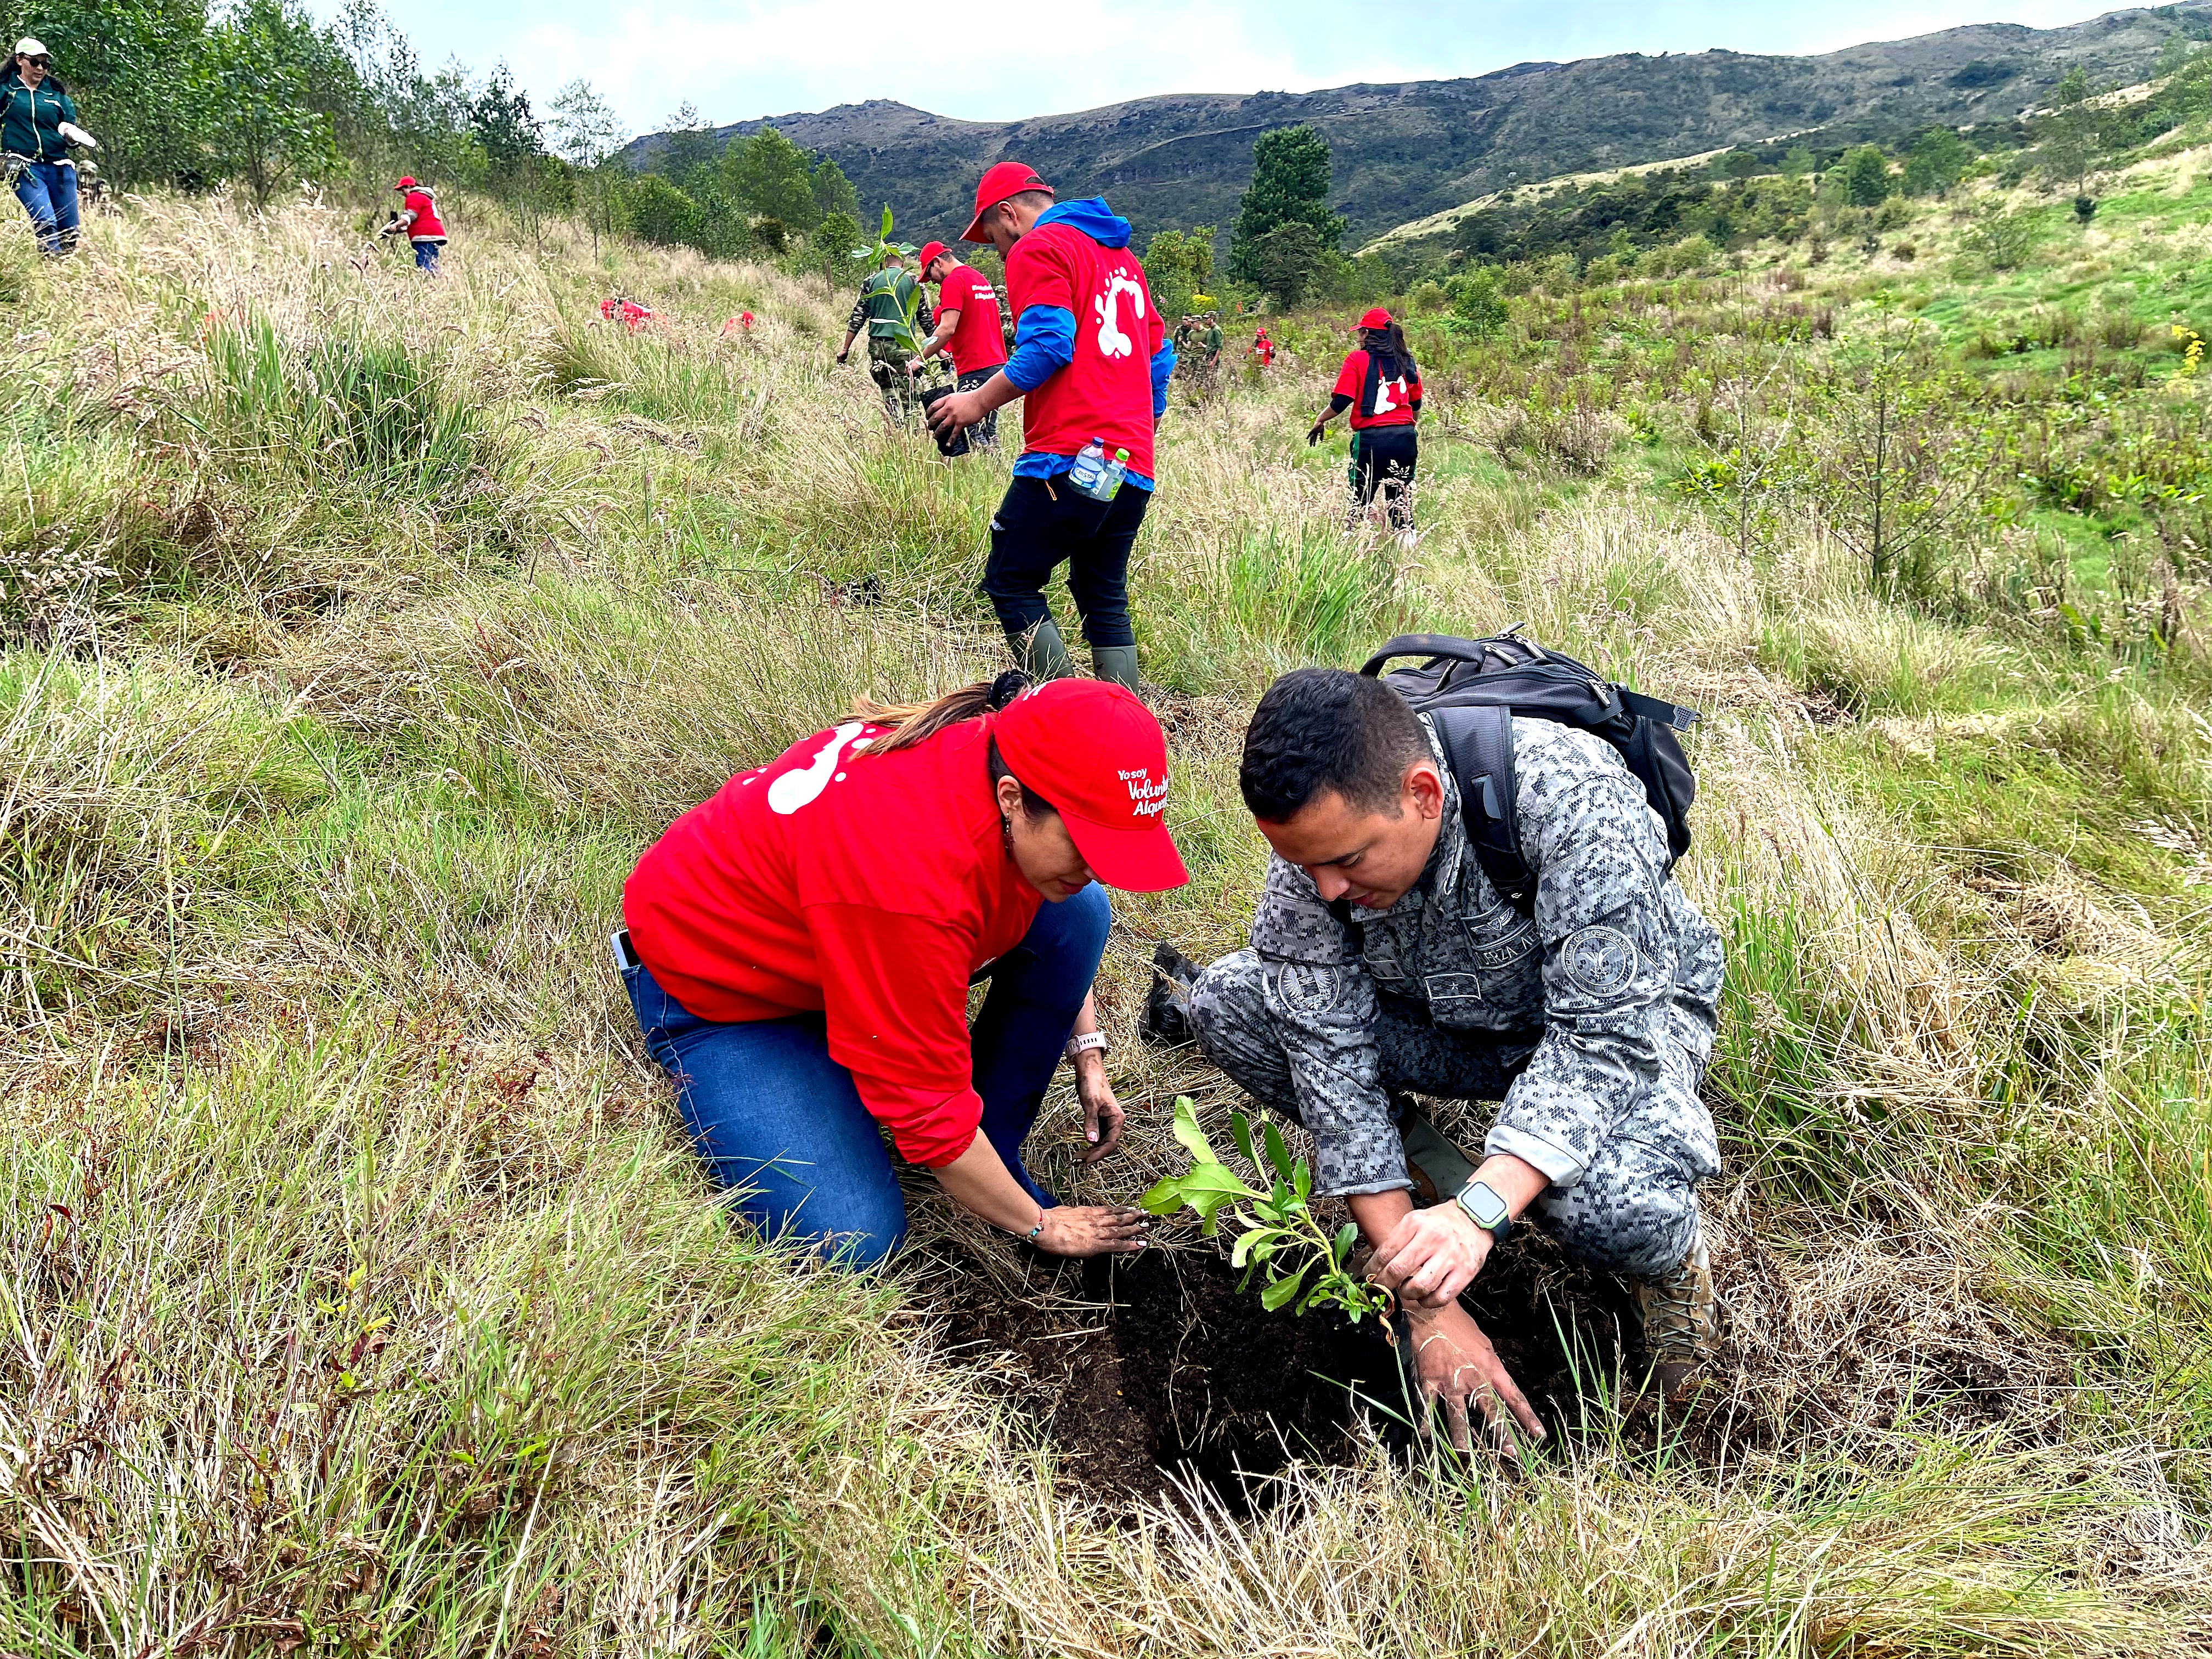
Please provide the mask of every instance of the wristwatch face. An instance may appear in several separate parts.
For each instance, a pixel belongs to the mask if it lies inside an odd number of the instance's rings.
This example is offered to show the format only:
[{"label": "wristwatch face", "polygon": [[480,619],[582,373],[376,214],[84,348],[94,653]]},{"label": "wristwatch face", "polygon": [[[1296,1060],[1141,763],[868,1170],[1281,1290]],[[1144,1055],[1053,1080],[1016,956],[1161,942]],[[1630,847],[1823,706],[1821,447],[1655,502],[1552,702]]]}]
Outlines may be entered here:
[{"label": "wristwatch face", "polygon": [[1471,1181],[1458,1194],[1457,1201],[1470,1217],[1485,1230],[1495,1232],[1508,1218],[1509,1207],[1503,1197],[1482,1181]]}]

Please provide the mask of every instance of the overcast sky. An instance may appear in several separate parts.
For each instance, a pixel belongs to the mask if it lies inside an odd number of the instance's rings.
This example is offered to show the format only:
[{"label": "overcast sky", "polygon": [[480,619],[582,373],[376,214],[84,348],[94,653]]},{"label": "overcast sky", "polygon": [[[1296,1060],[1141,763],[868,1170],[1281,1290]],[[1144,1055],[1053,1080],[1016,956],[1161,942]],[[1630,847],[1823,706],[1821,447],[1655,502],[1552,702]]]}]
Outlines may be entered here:
[{"label": "overcast sky", "polygon": [[1815,52],[1989,20],[2051,27],[2096,15],[2087,0],[1871,0],[1860,3],[1777,5],[1771,0],[1491,0],[1479,4],[1427,0],[1091,0],[1086,4],[998,4],[995,0],[671,0],[656,6],[564,0],[386,0],[387,10],[430,65],[455,57],[479,72],[503,58],[539,102],[580,74],[609,96],[633,131],[655,129],[687,99],[715,124],[884,97],[955,117],[994,120],[1088,108],[1159,92],[1299,90],[1355,82],[1478,75],[1521,61],[1569,58],[1629,51]]}]

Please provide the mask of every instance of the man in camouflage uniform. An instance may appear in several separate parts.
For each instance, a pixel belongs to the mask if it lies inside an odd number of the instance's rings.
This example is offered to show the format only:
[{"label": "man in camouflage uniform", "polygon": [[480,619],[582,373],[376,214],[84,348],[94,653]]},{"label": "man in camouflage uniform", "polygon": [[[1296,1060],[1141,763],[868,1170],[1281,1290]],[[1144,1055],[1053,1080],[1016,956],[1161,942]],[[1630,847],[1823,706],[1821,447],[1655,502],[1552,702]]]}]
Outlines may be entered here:
[{"label": "man in camouflage uniform", "polygon": [[[1694,1381],[1716,1310],[1695,1188],[1719,1172],[1715,1126],[1698,1092],[1714,1038],[1723,966],[1720,937],[1669,876],[1665,830],[1619,754],[1601,738],[1546,720],[1512,721],[1522,851],[1538,878],[1532,916],[1504,900],[1480,866],[1462,820],[1458,785],[1430,726],[1377,679],[1317,668],[1278,679],[1255,714],[1243,759],[1243,796],[1274,851],[1252,929],[1252,945],[1207,967],[1188,992],[1189,1024],[1207,1055],[1257,1100],[1296,1116],[1316,1138],[1317,1191],[1345,1197],[1376,1252],[1374,1275],[1402,1293],[1415,1320],[1424,1378],[1463,1432],[1465,1400],[1497,1395],[1531,1434],[1541,1426],[1456,1298],[1517,1217],[1544,1228],[1581,1261],[1634,1279],[1658,1393],[1680,1398]],[[1502,1102],[1477,1167],[1419,1115],[1412,1095]],[[1415,1210],[1408,1188],[1471,1200]]]},{"label": "man in camouflage uniform", "polygon": [[887,418],[898,424],[910,422],[918,403],[918,392],[908,368],[918,349],[920,335],[927,333],[934,321],[926,297],[920,294],[918,280],[904,269],[903,257],[895,252],[885,253],[880,269],[866,280],[848,319],[848,331],[836,361],[846,363],[855,339],[866,329],[871,375],[881,391]]}]

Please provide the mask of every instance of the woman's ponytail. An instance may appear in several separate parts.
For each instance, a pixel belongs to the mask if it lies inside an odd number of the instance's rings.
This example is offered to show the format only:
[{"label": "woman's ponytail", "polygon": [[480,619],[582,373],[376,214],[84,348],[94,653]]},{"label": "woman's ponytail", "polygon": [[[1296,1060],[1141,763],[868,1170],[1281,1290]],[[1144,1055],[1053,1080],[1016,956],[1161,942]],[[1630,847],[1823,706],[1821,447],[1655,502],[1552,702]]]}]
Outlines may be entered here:
[{"label": "woman's ponytail", "polygon": [[1018,668],[1000,674],[994,681],[971,684],[945,695],[927,703],[883,704],[866,698],[855,698],[853,712],[871,722],[893,727],[893,734],[870,745],[868,752],[879,755],[916,746],[951,726],[1004,708],[1032,684],[1031,677]]}]

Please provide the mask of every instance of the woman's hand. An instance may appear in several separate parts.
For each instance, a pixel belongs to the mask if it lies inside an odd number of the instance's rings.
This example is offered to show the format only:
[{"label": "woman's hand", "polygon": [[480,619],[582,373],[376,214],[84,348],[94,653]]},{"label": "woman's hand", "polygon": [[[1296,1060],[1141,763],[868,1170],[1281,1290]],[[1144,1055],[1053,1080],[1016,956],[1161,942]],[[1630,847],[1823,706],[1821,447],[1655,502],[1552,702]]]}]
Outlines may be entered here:
[{"label": "woman's hand", "polygon": [[1325,434],[1325,422],[1317,420],[1308,430],[1306,439],[1310,447],[1317,445]]},{"label": "woman's hand", "polygon": [[1471,1447],[1469,1404],[1475,1406],[1486,1426],[1486,1440],[1500,1455],[1517,1462],[1515,1425],[1534,1442],[1546,1438],[1542,1423],[1498,1355],[1492,1344],[1468,1314],[1455,1304],[1436,1312],[1408,1309],[1410,1339],[1421,1391],[1425,1399],[1442,1404],[1452,1444],[1464,1451]]},{"label": "woman's hand", "polygon": [[1145,1249],[1150,1218],[1140,1210],[1125,1206],[1060,1206],[1043,1211],[1044,1228],[1035,1242],[1038,1248],[1050,1254],[1069,1257],[1086,1257],[1104,1254],[1135,1252]]},{"label": "woman's hand", "polygon": [[1117,1146],[1125,1124],[1126,1114],[1115,1097],[1101,1054],[1094,1049],[1079,1055],[1075,1063],[1078,1093],[1084,1109],[1085,1134],[1091,1148],[1079,1157],[1085,1164],[1096,1164],[1109,1155]]}]

